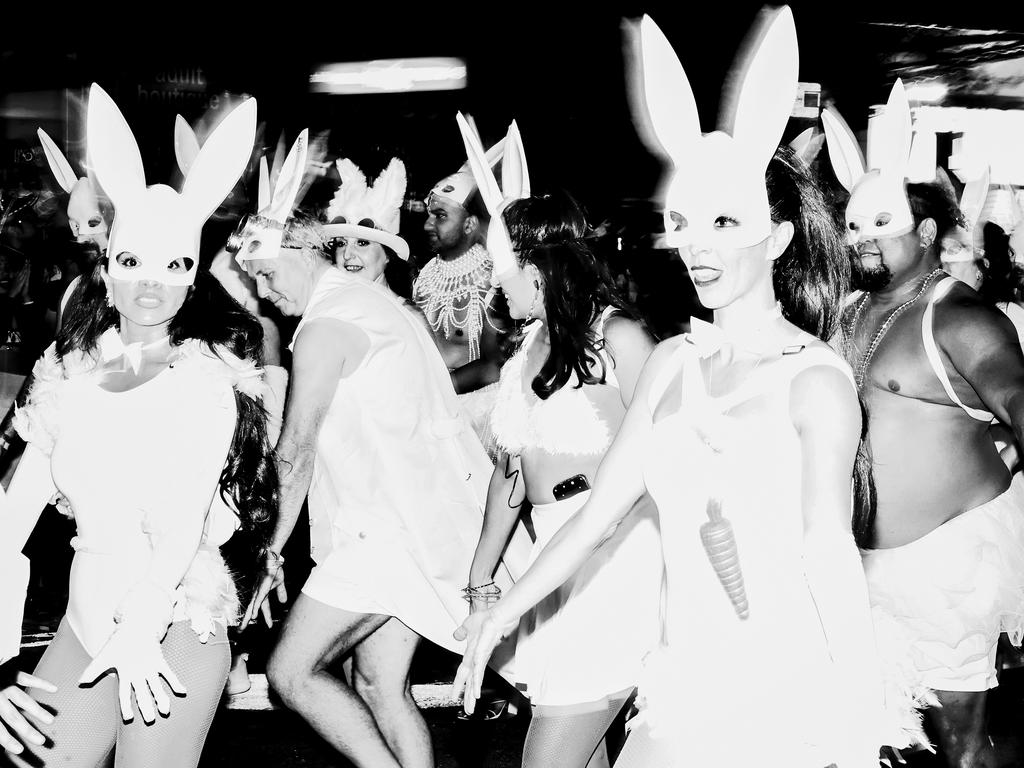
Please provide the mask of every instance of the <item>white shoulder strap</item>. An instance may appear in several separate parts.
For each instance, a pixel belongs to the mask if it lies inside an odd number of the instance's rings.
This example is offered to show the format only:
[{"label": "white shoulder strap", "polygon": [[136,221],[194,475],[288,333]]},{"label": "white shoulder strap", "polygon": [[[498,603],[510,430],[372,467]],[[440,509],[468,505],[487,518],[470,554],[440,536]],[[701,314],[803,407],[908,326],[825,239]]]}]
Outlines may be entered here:
[{"label": "white shoulder strap", "polygon": [[965,411],[969,416],[980,421],[990,422],[994,418],[993,414],[985,410],[972,408],[964,404],[958,396],[952,386],[938,350],[934,337],[933,328],[934,305],[944,297],[957,281],[952,277],[946,277],[937,284],[930,298],[922,318],[922,338],[926,354],[933,370],[950,400]]}]

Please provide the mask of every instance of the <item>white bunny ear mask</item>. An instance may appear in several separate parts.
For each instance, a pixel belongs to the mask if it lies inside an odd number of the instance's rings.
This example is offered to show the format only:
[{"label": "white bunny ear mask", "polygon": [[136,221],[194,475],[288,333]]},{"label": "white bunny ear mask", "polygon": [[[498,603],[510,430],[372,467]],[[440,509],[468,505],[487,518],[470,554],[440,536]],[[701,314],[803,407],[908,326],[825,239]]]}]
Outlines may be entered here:
[{"label": "white bunny ear mask", "polygon": [[[478,183],[467,160],[455,173],[445,177],[432,188],[428,196],[440,196],[464,207],[469,199],[478,189]],[[487,166],[492,170],[504,156],[506,139],[504,138],[483,153]],[[463,116],[470,130],[479,138],[475,123],[471,117]]]},{"label": "white bunny ear mask", "polygon": [[140,153],[132,131],[114,102],[100,86],[94,83],[90,92],[87,125],[87,141],[92,168],[100,185],[110,198],[115,210],[108,246],[108,272],[112,278],[122,280],[150,280],[174,286],[191,285],[195,279],[202,226],[232,189],[247,165],[255,138],[256,102],[251,98],[233,110],[209,137],[197,156],[185,180],[180,194],[168,186],[159,184],[147,187]]},{"label": "white bunny ear mask", "polygon": [[493,274],[500,277],[517,267],[510,238],[501,214],[510,202],[530,196],[530,179],[526,157],[520,132],[514,120],[510,126],[504,140],[502,157],[504,166],[502,172],[504,185],[500,188],[494,175],[492,158],[484,151],[478,133],[460,112],[456,118],[467,152],[467,161],[476,186],[480,192],[491,219],[488,229],[486,247],[493,261]]},{"label": "white bunny ear mask", "polygon": [[101,247],[105,247],[108,228],[101,211],[95,187],[88,176],[78,177],[69,162],[56,144],[44,130],[36,129],[49,166],[55,178],[62,189],[70,194],[67,210],[69,225],[73,235],[78,241],[95,240]]},{"label": "white bunny ear mask", "polygon": [[988,196],[990,181],[990,169],[987,165],[980,176],[967,181],[959,200],[959,207],[965,221],[963,227],[957,226],[954,231],[943,236],[941,246],[941,262],[968,262],[983,258],[982,236],[978,227]]},{"label": "white bunny ear mask", "polygon": [[406,166],[399,158],[393,158],[372,184],[368,185],[364,173],[346,157],[335,161],[342,181],[327,210],[328,223],[324,228],[327,238],[353,238],[376,242],[388,247],[400,258],[407,261],[410,253],[408,243],[398,235],[401,208],[404,201],[407,184]]},{"label": "white bunny ear mask", "polygon": [[308,148],[308,129],[304,129],[298,136],[281,164],[271,193],[271,184],[267,179],[265,159],[261,157],[259,187],[259,209],[255,215],[248,215],[241,220],[234,234],[229,239],[226,249],[235,254],[236,262],[244,268],[244,261],[271,259],[279,257],[286,222],[293,213],[306,165]]},{"label": "white bunny ear mask", "polygon": [[183,176],[187,176],[200,151],[200,144],[194,131],[184,118],[179,113],[175,118],[174,141],[174,151],[177,164]]},{"label": "white bunny ear mask", "polygon": [[857,140],[839,114],[830,108],[823,111],[822,116],[830,158],[838,181],[851,192],[845,213],[848,242],[853,245],[862,240],[900,236],[914,229],[914,220],[906,194],[905,184],[910,160],[912,133],[910,109],[902,82],[898,79],[891,90],[884,112],[871,118],[869,125],[868,163],[864,165]]},{"label": "white bunny ear mask", "polygon": [[643,91],[652,128],[676,168],[665,195],[666,239],[670,246],[704,245],[716,248],[736,248],[752,246],[765,240],[771,233],[771,219],[764,173],[780,142],[796,97],[799,65],[795,24],[788,6],[767,14],[759,29],[758,42],[749,48],[737,87],[730,91],[730,112],[734,117],[731,135],[721,130],[702,136],[696,102],[682,66],[665,35],[650,17],[644,16],[640,26]]},{"label": "white bunny ear mask", "polygon": [[807,166],[811,166],[817,157],[824,144],[824,133],[819,130],[814,126],[803,131],[795,137],[789,142],[789,146],[795,153]]}]

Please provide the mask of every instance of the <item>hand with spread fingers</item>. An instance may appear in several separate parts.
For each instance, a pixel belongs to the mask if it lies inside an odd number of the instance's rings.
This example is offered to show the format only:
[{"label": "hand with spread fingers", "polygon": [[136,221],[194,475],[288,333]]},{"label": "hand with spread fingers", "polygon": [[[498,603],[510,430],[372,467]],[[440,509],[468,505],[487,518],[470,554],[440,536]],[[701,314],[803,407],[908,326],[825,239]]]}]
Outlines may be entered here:
[{"label": "hand with spread fingers", "polygon": [[512,627],[503,627],[493,608],[472,612],[454,634],[456,640],[466,640],[466,648],[453,683],[453,697],[456,701],[462,696],[464,709],[467,714],[472,714],[479,699],[488,662],[495,648]]},{"label": "hand with spread fingers", "polygon": [[170,668],[163,655],[158,641],[132,624],[121,624],[80,677],[78,683],[84,686],[94,682],[112,669],[118,676],[118,695],[122,717],[125,722],[133,721],[132,693],[144,721],[149,724],[155,721],[157,712],[165,716],[170,715],[170,698],[160,679],[162,677],[171,691],[180,696],[186,695],[186,688]]},{"label": "hand with spread fingers", "polygon": [[23,688],[35,688],[51,692],[58,690],[51,683],[29,674],[16,670],[13,660],[0,666],[0,729],[0,745],[10,754],[21,754],[25,744],[40,746],[45,743],[46,738],[26,716],[39,723],[48,724],[53,722],[53,715],[42,707],[26,692]]}]

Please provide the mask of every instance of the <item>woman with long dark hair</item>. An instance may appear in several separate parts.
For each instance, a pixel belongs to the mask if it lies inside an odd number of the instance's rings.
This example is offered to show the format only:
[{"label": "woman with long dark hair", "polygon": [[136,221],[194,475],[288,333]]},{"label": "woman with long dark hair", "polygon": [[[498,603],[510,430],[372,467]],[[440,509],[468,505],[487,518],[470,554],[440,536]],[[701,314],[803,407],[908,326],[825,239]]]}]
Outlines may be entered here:
[{"label": "woman with long dark hair", "polygon": [[267,438],[261,369],[262,327],[198,263],[199,228],[237,180],[249,157],[255,129],[255,103],[245,103],[225,119],[198,156],[181,194],[160,185],[147,188],[132,133],[109,97],[94,85],[89,102],[88,139],[93,169],[116,207],[107,256],[81,284],[56,341],[35,366],[36,383],[15,421],[28,446],[9,488],[0,539],[15,559],[46,501],[59,492],[73,511],[77,528],[66,615],[35,671],[58,688],[35,697],[56,715],[52,723],[40,726],[47,743],[26,745],[44,765],[100,766],[114,753],[117,766],[195,766],[227,677],[229,661],[226,627],[239,609],[234,584],[218,548],[239,523],[250,531],[269,521],[276,512],[277,483]]},{"label": "woman with long dark hair", "polygon": [[668,242],[679,248],[703,305],[715,311],[713,325],[694,319],[691,334],[661,342],[647,362],[622,425],[598,472],[594,491],[581,510],[557,533],[526,574],[491,608],[471,614],[458,636],[468,636],[467,651],[454,683],[471,708],[490,649],[536,603],[585,563],[610,529],[623,524],[636,499],[649,492],[659,511],[665,571],[665,642],[647,661],[638,692],[643,707],[616,765],[661,768],[682,765],[784,765],[811,768],[876,765],[882,740],[882,692],[865,581],[853,532],[851,487],[862,424],[856,389],[849,367],[823,340],[834,335],[849,280],[848,255],[819,190],[790,149],[776,150],[792,106],[797,74],[795,31],[790,10],[783,8],[762,29],[740,82],[732,132],[703,135],[686,77],[663,33],[647,18],[642,25],[645,99],[659,140],[677,166],[664,201]]},{"label": "woman with long dark hair", "polygon": [[[507,300],[512,319],[527,321],[517,351],[503,368],[491,424],[500,453],[489,490],[484,527],[471,569],[468,593],[475,610],[501,594],[491,580],[525,497],[531,504],[536,540],[531,560],[586,501],[598,468],[624,416],[644,362],[654,343],[617,295],[607,268],[598,261],[586,240],[589,229],[582,210],[568,194],[559,193],[514,201],[504,214],[517,257],[515,267],[494,278]],[[600,546],[574,576],[523,617],[518,636],[514,668],[516,685],[530,700],[534,712],[523,753],[523,767],[608,765],[601,739],[635,688],[643,656],[658,644],[661,571],[656,513],[648,497],[642,498],[615,533]]]}]

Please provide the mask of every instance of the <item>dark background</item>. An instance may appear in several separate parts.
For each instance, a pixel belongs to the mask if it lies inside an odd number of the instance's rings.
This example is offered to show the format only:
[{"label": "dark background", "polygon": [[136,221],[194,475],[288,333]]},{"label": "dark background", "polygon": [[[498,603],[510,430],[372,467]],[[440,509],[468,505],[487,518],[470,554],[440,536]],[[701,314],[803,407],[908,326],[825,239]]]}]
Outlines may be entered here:
[{"label": "dark background", "polygon": [[[330,152],[349,156],[373,174],[395,153],[408,163],[410,196],[421,197],[438,178],[456,169],[465,157],[453,117],[457,109],[473,113],[486,143],[500,138],[511,117],[519,121],[536,187],[566,186],[588,204],[596,221],[623,199],[651,197],[661,167],[641,143],[633,127],[624,86],[621,20],[650,13],[673,42],[701,106],[705,131],[714,129],[721,85],[735,52],[762,4],[754,2],[681,2],[529,3],[326,4],[279,4],[265,11],[239,5],[233,11],[209,3],[180,8],[158,3],[137,3],[129,13],[96,6],[79,27],[66,8],[12,8],[0,25],[0,171],[4,184],[52,185],[33,133],[39,124],[47,128],[77,164],[81,128],[63,88],[81,97],[94,79],[110,91],[138,135],[151,183],[171,180],[175,172],[171,141],[174,113],[181,112],[193,125],[202,118],[212,96],[225,92],[256,95],[265,129],[263,146],[273,146],[283,129],[290,142],[300,128],[331,129]],[[1024,57],[1024,12],[1019,3],[844,3],[802,0],[792,4],[801,46],[801,80],[819,82],[856,129],[865,123],[869,105],[884,101],[895,74],[944,74],[955,80],[956,70],[980,58]],[[311,94],[308,76],[317,63],[410,56],[458,56],[468,63],[468,86],[464,91],[360,96]],[[984,97],[990,105],[1024,106],[993,93]],[[977,89],[958,95],[954,89],[947,103],[978,97]],[[963,29],[987,31],[965,47]],[[793,134],[811,122],[793,120],[788,133]]]}]

